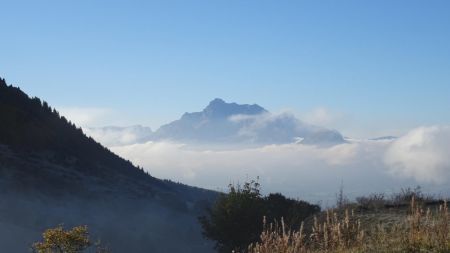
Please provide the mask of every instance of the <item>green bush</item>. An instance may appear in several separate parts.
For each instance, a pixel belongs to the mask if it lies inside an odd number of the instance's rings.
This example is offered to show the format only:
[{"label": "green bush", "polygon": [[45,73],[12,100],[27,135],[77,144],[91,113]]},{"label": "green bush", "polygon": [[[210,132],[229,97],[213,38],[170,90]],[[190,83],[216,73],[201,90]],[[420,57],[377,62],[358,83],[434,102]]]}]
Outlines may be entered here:
[{"label": "green bush", "polygon": [[260,192],[260,184],[256,181],[246,182],[243,186],[229,185],[229,190],[228,194],[222,194],[207,214],[199,219],[203,229],[203,233],[205,237],[216,242],[216,249],[220,252],[225,252],[229,253],[233,250],[238,251],[246,248],[252,242],[258,241],[263,228],[262,222],[265,216],[270,220],[284,218],[290,226],[298,226],[307,217],[321,210],[317,205],[312,205],[306,202],[290,199],[278,193],[263,197]]}]

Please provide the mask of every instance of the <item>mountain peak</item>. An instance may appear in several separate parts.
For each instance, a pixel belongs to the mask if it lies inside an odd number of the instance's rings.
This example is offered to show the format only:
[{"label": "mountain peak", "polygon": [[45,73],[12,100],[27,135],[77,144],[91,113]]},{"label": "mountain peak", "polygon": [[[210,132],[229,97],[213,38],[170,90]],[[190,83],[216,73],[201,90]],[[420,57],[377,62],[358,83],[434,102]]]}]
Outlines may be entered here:
[{"label": "mountain peak", "polygon": [[234,115],[242,114],[251,115],[259,114],[269,112],[262,107],[256,104],[251,105],[247,104],[228,103],[224,101],[225,100],[218,98],[213,99],[203,111],[204,114],[210,117],[228,117]]},{"label": "mountain peak", "polygon": [[[318,145],[332,145],[345,142],[339,132],[312,126],[308,126],[304,124],[293,115],[271,115],[269,111],[256,104],[246,104],[228,103],[221,98],[216,98],[210,102],[206,108],[199,112],[186,113],[179,119],[162,126],[154,133],[153,137],[157,140],[171,140],[180,141],[184,143],[201,143],[222,144],[227,143],[234,144],[238,143],[243,144],[267,144],[290,143],[294,142],[296,138],[301,137],[303,144]],[[251,117],[234,117],[231,116],[243,115]]]},{"label": "mountain peak", "polygon": [[223,99],[219,98],[216,98],[211,101],[210,102],[208,106],[216,106],[226,104],[226,103]]}]

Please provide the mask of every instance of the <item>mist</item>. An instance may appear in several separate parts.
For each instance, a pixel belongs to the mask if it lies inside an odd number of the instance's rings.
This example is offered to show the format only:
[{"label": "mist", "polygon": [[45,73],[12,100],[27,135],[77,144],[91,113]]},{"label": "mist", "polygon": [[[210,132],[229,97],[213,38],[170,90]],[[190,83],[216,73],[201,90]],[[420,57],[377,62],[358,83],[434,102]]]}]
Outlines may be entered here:
[{"label": "mist", "polygon": [[110,147],[112,151],[142,167],[154,176],[214,190],[225,190],[228,184],[259,178],[265,192],[280,192],[289,196],[314,201],[331,202],[342,183],[349,198],[374,192],[394,192],[406,187],[422,186],[424,190],[438,194],[448,192],[449,188],[447,184],[450,180],[449,154],[450,130],[449,126],[432,126],[417,128],[394,140],[354,140],[348,139],[347,143],[326,147],[298,143],[266,145],[257,147],[208,145],[196,145],[165,141],[141,143]]}]

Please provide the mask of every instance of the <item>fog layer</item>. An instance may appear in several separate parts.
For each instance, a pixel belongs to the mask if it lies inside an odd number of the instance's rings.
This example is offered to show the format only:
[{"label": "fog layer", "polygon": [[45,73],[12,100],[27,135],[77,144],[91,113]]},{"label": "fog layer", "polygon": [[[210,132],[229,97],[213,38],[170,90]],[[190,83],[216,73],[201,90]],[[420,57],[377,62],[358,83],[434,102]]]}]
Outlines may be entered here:
[{"label": "fog layer", "polygon": [[293,197],[301,197],[306,199],[330,201],[342,182],[349,196],[355,196],[371,192],[386,192],[395,191],[402,187],[421,185],[427,190],[444,194],[449,192],[449,188],[446,184],[450,179],[450,126],[432,126],[417,128],[394,140],[350,140],[346,143],[329,147],[320,147],[296,143],[277,145],[268,145],[252,148],[242,148],[218,149],[214,146],[199,146],[170,142],[150,142],[112,147],[112,151],[140,166],[156,177],[167,178],[189,184],[212,189],[225,189],[228,184],[241,182],[247,179],[259,177],[265,190],[281,192]]}]

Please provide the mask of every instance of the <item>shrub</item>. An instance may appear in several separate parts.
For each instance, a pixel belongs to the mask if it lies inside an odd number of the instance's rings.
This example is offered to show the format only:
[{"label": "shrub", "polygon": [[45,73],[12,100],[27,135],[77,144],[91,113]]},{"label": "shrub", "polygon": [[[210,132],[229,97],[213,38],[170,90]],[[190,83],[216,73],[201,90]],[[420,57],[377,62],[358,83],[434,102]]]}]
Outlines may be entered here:
[{"label": "shrub", "polygon": [[293,227],[299,227],[302,220],[314,213],[320,211],[319,207],[303,201],[289,199],[280,194],[271,194],[265,197],[261,196],[260,191],[260,184],[256,181],[246,182],[243,186],[229,185],[229,193],[221,195],[218,200],[208,212],[206,216],[200,217],[200,222],[203,228],[203,232],[204,236],[216,242],[216,247],[219,252],[230,252],[234,250],[238,251],[246,248],[250,243],[258,240],[263,228],[262,219],[266,216],[272,220],[284,217],[289,221],[289,225]]},{"label": "shrub", "polygon": [[366,196],[357,197],[356,200],[357,203],[361,208],[371,210],[376,210],[384,208],[387,203],[386,199],[385,194],[381,193],[376,193]]},{"label": "shrub", "polygon": [[36,253],[80,253],[94,246],[97,253],[106,253],[110,251],[107,248],[100,246],[99,243],[92,243],[89,237],[88,228],[87,226],[78,226],[73,228],[69,230],[65,230],[61,224],[55,228],[46,229],[43,233],[43,238],[42,242],[37,242],[32,245],[32,251]]},{"label": "shrub", "polygon": [[264,213],[264,205],[261,197],[258,183],[254,181],[249,183],[245,183],[243,187],[239,186],[229,185],[229,193],[221,195],[216,203],[208,212],[207,216],[200,217],[200,222],[203,228],[203,232],[204,236],[212,240],[216,241],[216,247],[219,252],[230,252],[234,249],[240,249],[244,248],[253,241],[257,240],[262,228],[261,220]]},{"label": "shrub", "polygon": [[89,247],[91,243],[89,239],[87,226],[81,226],[75,227],[70,230],[64,230],[61,225],[55,228],[47,229],[43,234],[43,241],[41,242],[34,243],[32,248],[35,252],[42,253],[54,252],[57,253],[76,253],[81,252]]}]

